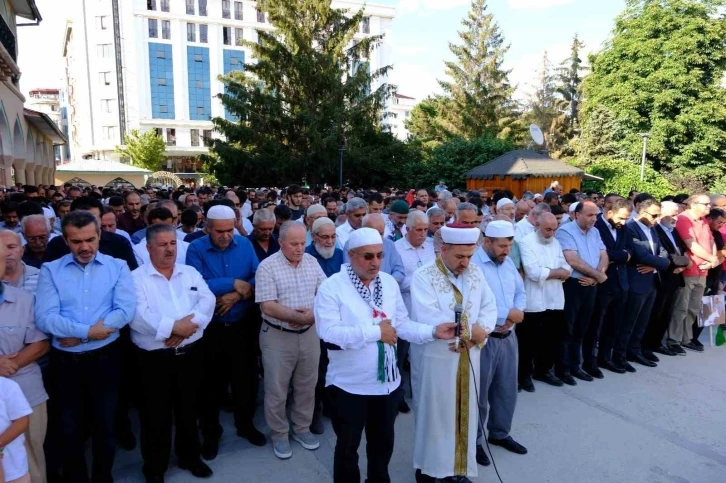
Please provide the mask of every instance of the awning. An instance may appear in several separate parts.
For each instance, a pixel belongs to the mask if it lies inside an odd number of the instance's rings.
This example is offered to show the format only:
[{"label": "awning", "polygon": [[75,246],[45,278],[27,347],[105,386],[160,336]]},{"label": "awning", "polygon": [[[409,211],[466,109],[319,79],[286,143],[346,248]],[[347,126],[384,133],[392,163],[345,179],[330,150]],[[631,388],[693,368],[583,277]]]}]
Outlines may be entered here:
[{"label": "awning", "polygon": [[24,108],[24,116],[26,120],[40,130],[44,135],[52,140],[54,144],[67,144],[67,139],[58,126],[44,113],[29,109]]},{"label": "awning", "polygon": [[600,177],[585,173],[585,174],[582,175],[582,180],[587,181],[604,181],[604,179]]}]

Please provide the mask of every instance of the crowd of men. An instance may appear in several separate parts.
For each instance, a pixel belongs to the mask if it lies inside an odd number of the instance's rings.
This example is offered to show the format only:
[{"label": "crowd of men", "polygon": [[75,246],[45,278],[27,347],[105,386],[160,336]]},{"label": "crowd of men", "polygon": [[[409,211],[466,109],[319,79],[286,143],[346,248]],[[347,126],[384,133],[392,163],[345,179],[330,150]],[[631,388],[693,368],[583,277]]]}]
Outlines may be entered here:
[{"label": "crowd of men", "polygon": [[[659,358],[703,351],[698,320],[703,296],[722,293],[725,261],[726,195],[671,195],[659,201],[647,193],[612,194],[564,192],[556,180],[544,194],[526,192],[518,199],[509,191],[449,191],[442,182],[431,190],[270,189],[129,187],[21,186],[0,190],[0,382],[13,402],[0,400],[0,446],[6,482],[110,483],[117,446],[129,451],[138,444],[129,420],[130,408],[138,409],[143,472],[148,482],[163,482],[174,449],[178,466],[201,478],[211,476],[222,433],[220,410],[232,411],[237,435],[259,447],[269,440],[253,423],[260,389],[272,451],[280,460],[292,457],[294,441],[308,451],[317,449],[327,416],[335,430],[334,480],[339,483],[360,482],[358,450],[365,430],[369,482],[390,482],[388,466],[394,447],[394,422],[400,412],[415,415],[414,464],[416,482],[465,481],[490,463],[482,439],[520,455],[528,451],[510,435],[519,391],[535,392],[534,380],[558,387],[605,378],[603,370],[620,375],[658,366]],[[402,373],[410,372],[411,398],[405,399]],[[85,444],[90,437],[92,458],[89,472]]]}]

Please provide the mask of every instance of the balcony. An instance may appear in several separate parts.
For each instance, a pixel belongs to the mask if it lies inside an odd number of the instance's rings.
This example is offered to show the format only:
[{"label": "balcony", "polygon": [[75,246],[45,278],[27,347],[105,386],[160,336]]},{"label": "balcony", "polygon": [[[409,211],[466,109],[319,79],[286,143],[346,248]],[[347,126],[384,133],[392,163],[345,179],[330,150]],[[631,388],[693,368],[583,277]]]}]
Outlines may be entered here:
[{"label": "balcony", "polygon": [[0,72],[3,77],[18,77],[20,74],[20,70],[17,64],[16,39],[15,35],[2,17],[0,17]]}]

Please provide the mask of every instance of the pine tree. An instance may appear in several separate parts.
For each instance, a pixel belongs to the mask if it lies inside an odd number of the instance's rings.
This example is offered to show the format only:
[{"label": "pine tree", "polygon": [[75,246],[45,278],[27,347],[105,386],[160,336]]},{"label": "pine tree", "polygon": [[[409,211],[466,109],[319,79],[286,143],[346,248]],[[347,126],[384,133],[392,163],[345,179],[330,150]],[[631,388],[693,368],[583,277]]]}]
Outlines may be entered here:
[{"label": "pine tree", "polygon": [[382,81],[390,66],[371,71],[368,60],[382,41],[382,36],[371,36],[358,40],[355,36],[363,19],[363,10],[352,12],[331,8],[331,0],[258,0],[258,8],[266,14],[275,31],[258,30],[259,42],[244,42],[255,60],[246,64],[243,71],[236,71],[223,78],[225,92],[220,96],[225,109],[238,120],[214,118],[213,123],[224,138],[214,140],[211,147],[212,155],[206,160],[221,182],[242,181],[251,184],[281,184],[303,180],[313,183],[338,181],[338,148],[346,146],[346,175],[354,178],[383,168],[381,160],[363,154],[388,150],[379,148],[378,142],[387,147],[393,142],[379,128],[386,102],[393,93],[393,87]]},{"label": "pine tree", "polygon": [[477,139],[486,133],[499,134],[501,130],[500,121],[510,116],[507,106],[513,92],[508,80],[509,71],[503,69],[504,56],[509,48],[492,14],[487,12],[487,0],[472,0],[471,10],[461,24],[466,28],[458,33],[462,44],[450,44],[450,50],[456,56],[456,61],[445,62],[447,75],[451,81],[438,81],[451,103],[441,116],[455,127],[454,134],[470,139]]},{"label": "pine tree", "polygon": [[556,78],[558,83],[557,90],[562,100],[560,104],[565,113],[566,135],[569,139],[576,135],[579,129],[579,119],[580,103],[582,91],[582,72],[586,69],[584,63],[580,57],[582,49],[586,46],[580,41],[577,34],[574,35],[569,57],[565,59],[557,70]]},{"label": "pine tree", "polygon": [[555,141],[559,139],[558,131],[560,127],[559,123],[560,119],[560,113],[558,110],[558,104],[559,100],[556,94],[555,78],[549,58],[548,53],[545,51],[543,56],[542,63],[537,72],[537,84],[533,86],[535,91],[529,96],[527,117],[529,121],[540,126],[544,133],[547,146],[550,150],[556,149]]}]

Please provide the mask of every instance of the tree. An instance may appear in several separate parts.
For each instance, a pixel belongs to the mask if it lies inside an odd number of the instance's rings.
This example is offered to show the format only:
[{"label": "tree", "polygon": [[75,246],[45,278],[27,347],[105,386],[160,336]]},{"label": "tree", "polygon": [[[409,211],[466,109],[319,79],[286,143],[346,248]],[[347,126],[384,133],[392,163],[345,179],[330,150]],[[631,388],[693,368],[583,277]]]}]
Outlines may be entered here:
[{"label": "tree", "polygon": [[604,49],[591,59],[592,72],[585,81],[586,103],[584,107],[587,122],[598,107],[605,106],[623,127],[625,137],[617,143],[631,160],[639,160],[642,144],[640,133],[649,132],[648,159],[657,171],[682,171],[702,179],[714,178],[722,172],[726,155],[726,92],[721,86],[726,63],[726,24],[723,12],[724,0],[628,0],[625,11],[617,18],[613,36]]},{"label": "tree", "polygon": [[526,117],[528,121],[541,127],[544,133],[547,147],[551,150],[556,149],[559,145],[562,137],[559,132],[562,124],[561,113],[558,109],[559,101],[555,80],[555,76],[546,50],[543,56],[542,63],[537,72],[537,82],[534,86],[534,91],[528,97]]},{"label": "tree", "polygon": [[142,134],[137,130],[133,130],[124,137],[124,146],[116,146],[115,151],[125,157],[129,158],[133,164],[152,171],[153,172],[160,171],[166,158],[166,145],[164,140],[155,130],[151,129]]},{"label": "tree", "polygon": [[414,140],[420,142],[423,146],[435,147],[448,140],[454,137],[455,128],[450,122],[443,118],[443,113],[450,109],[451,100],[443,95],[430,96],[420,102],[412,109],[410,117],[403,122]]},{"label": "tree", "polygon": [[570,51],[570,57],[563,61],[556,73],[557,91],[561,97],[561,101],[560,105],[563,109],[565,113],[565,124],[566,134],[568,138],[572,138],[578,132],[579,125],[580,102],[582,91],[582,73],[585,69],[580,52],[585,47],[584,43],[580,41],[577,34],[575,34]]},{"label": "tree", "polygon": [[583,191],[598,191],[604,193],[617,193],[626,197],[631,190],[649,193],[659,199],[667,195],[675,193],[675,187],[670,183],[659,173],[647,166],[645,170],[644,182],[640,183],[640,165],[626,160],[621,160],[601,158],[587,168],[587,173],[603,178],[603,181],[583,181]]},{"label": "tree", "polygon": [[601,157],[617,159],[626,159],[628,155],[623,146],[626,133],[623,122],[616,119],[611,110],[602,104],[593,108],[589,115],[588,121],[584,126],[581,135],[577,141],[576,146],[579,158],[584,164],[589,164]]},{"label": "tree", "polygon": [[358,167],[366,173],[384,173],[387,160],[374,157],[378,146],[369,143],[390,143],[390,139],[381,136],[380,128],[384,107],[395,89],[382,80],[391,67],[386,65],[371,72],[368,60],[382,41],[382,36],[371,36],[358,40],[355,36],[363,19],[362,9],[349,16],[347,11],[331,8],[331,0],[260,0],[257,7],[266,13],[274,31],[258,30],[259,42],[242,42],[252,52],[255,61],[223,78],[226,90],[220,97],[225,108],[235,119],[213,118],[213,123],[224,138],[212,141],[212,154],[206,161],[222,183],[243,180],[248,184],[282,184],[304,180],[310,183],[337,182],[339,147],[346,146],[346,159],[360,159]]},{"label": "tree", "polygon": [[450,49],[457,60],[445,62],[447,75],[451,81],[438,81],[450,101],[441,116],[455,127],[453,134],[469,139],[477,139],[486,133],[499,134],[507,124],[506,119],[512,117],[507,107],[514,89],[510,85],[508,79],[509,71],[502,68],[505,55],[509,48],[504,42],[504,38],[492,14],[487,13],[486,0],[472,0],[471,10],[461,24],[466,28],[458,33],[462,44],[450,44]]}]

